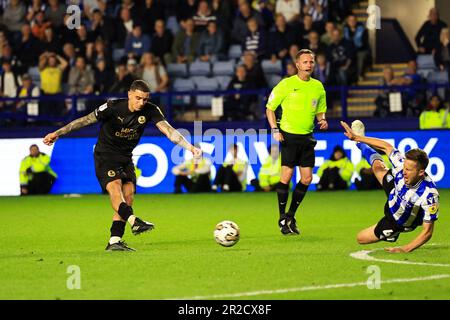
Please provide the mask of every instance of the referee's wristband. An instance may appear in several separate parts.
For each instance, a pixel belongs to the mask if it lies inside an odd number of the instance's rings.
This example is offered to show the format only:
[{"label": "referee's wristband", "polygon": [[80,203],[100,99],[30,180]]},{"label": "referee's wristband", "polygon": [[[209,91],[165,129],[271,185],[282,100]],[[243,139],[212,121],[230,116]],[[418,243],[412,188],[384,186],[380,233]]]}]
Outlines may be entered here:
[{"label": "referee's wristband", "polygon": [[272,128],[271,130],[272,134],[276,134],[281,132],[280,131],[279,128]]}]

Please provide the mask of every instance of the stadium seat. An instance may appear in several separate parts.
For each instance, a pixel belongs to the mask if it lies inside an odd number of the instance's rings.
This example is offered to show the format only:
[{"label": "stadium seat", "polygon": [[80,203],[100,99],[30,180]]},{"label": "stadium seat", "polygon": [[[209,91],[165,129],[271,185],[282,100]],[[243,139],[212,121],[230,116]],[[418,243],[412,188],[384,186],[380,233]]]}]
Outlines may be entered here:
[{"label": "stadium seat", "polygon": [[[219,84],[216,78],[209,78],[201,76],[197,76],[199,77],[193,77],[191,78],[195,84],[198,91],[214,91],[219,89]],[[196,103],[198,107],[205,107],[210,108],[211,106],[211,101],[213,97],[213,95],[200,95],[196,96]]]},{"label": "stadium seat", "polygon": [[267,77],[267,81],[270,89],[274,87],[281,81],[282,77],[279,75],[269,75]]},{"label": "stadium seat", "polygon": [[179,24],[178,24],[176,16],[169,16],[166,22],[166,28],[170,30],[174,36],[175,35],[176,35],[180,28]]},{"label": "stadium seat", "polygon": [[432,71],[434,72],[430,72],[427,78],[428,82],[430,83],[443,84],[448,83],[449,79],[448,77],[448,73],[445,71]]},{"label": "stadium seat", "polygon": [[418,69],[417,72],[422,78],[427,79],[428,79],[429,75],[433,72],[435,71],[435,69],[431,69],[427,68],[429,69]]},{"label": "stadium seat", "polygon": [[434,69],[436,68],[434,59],[432,55],[430,54],[421,54],[417,56],[417,68],[420,69]]},{"label": "stadium seat", "polygon": [[280,75],[282,72],[282,65],[281,60],[278,60],[274,63],[270,60],[267,59],[262,61],[261,66],[263,70],[264,74],[276,74]]},{"label": "stadium seat", "polygon": [[[194,91],[195,89],[195,84],[192,79],[190,79],[176,78],[174,82],[173,83],[172,89],[174,92],[181,91]],[[191,101],[191,96],[189,95],[178,95],[174,94],[172,102],[173,105],[189,105]]]},{"label": "stadium seat", "polygon": [[234,74],[235,62],[234,60],[229,60],[227,61],[218,61],[213,64],[213,75],[216,76],[231,76]]},{"label": "stadium seat", "polygon": [[37,67],[30,67],[28,70],[28,74],[29,74],[34,84],[36,85],[37,82],[40,82],[40,75],[39,68]]},{"label": "stadium seat", "polygon": [[167,72],[170,78],[174,78],[187,77],[188,75],[188,71],[187,64],[179,63],[169,63],[167,66]]},{"label": "stadium seat", "polygon": [[113,57],[113,61],[117,63],[118,62],[125,56],[125,49],[123,48],[114,48],[113,51],[112,55]]},{"label": "stadium seat", "polygon": [[220,90],[226,90],[228,86],[228,85],[231,81],[232,77],[231,76],[227,76],[223,75],[225,76],[216,76],[215,78],[217,81],[219,85]]},{"label": "stadium seat", "polygon": [[211,72],[211,67],[209,62],[195,61],[191,63],[189,67],[189,75],[192,76],[209,76]]},{"label": "stadium seat", "polygon": [[237,44],[233,45],[232,45],[229,47],[228,54],[229,59],[237,59],[241,58],[242,54],[242,49],[241,45],[235,45]]}]

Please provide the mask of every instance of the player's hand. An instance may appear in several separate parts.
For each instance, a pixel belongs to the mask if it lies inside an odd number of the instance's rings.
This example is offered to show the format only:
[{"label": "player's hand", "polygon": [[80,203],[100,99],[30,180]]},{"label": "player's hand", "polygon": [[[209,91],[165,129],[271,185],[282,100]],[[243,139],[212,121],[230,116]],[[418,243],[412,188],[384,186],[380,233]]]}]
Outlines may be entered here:
[{"label": "player's hand", "polygon": [[46,135],[43,140],[43,143],[50,146],[51,145],[58,139],[58,135],[56,133],[52,132],[52,133]]},{"label": "player's hand", "polygon": [[393,247],[391,248],[385,248],[385,251],[392,253],[404,253],[408,251],[406,251],[401,247]]},{"label": "player's hand", "polygon": [[272,134],[274,139],[278,142],[284,142],[284,138],[282,134],[282,132],[281,134],[278,128],[274,128],[276,129],[272,129]]},{"label": "player's hand", "polygon": [[340,121],[341,126],[345,129],[345,131],[344,135],[348,137],[349,139],[353,141],[356,140],[357,136],[348,125],[348,124],[343,121]]},{"label": "player's hand", "polygon": [[202,150],[198,148],[194,147],[193,147],[191,151],[193,154],[194,159],[200,159],[202,156]]},{"label": "player's hand", "polygon": [[320,119],[322,120],[318,121],[319,126],[320,125],[319,129],[322,130],[327,130],[328,128],[328,123],[326,119]]}]

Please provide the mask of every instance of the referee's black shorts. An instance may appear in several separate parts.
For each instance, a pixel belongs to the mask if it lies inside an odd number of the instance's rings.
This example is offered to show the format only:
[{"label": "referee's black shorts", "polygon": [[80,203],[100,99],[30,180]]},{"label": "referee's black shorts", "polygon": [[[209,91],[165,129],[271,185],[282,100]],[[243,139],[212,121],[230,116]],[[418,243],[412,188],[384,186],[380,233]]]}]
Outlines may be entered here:
[{"label": "referee's black shorts", "polygon": [[136,179],[135,168],[133,163],[131,157],[108,153],[104,153],[94,152],[94,158],[96,175],[103,192],[106,192],[106,186],[109,182],[121,179],[122,183],[132,182],[136,188]]},{"label": "referee's black shorts", "polygon": [[313,168],[315,165],[315,153],[314,148],[317,142],[311,134],[304,135],[288,133],[280,130],[284,138],[284,142],[281,143],[281,158],[282,166],[286,166],[292,168],[296,166],[305,167],[309,167]]}]

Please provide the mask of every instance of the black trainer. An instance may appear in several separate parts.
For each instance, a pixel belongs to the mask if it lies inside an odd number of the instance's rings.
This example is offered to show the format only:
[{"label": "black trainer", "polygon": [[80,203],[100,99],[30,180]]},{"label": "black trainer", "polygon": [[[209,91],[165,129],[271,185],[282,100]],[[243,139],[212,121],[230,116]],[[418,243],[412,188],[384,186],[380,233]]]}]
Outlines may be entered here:
[{"label": "black trainer", "polygon": [[290,229],[288,224],[288,220],[286,216],[287,215],[282,215],[279,220],[278,223],[280,230],[283,235],[286,235],[293,234],[292,230]]},{"label": "black trainer", "polygon": [[136,251],[136,250],[130,247],[123,241],[119,241],[119,242],[112,244],[108,244],[105,249],[107,251]]},{"label": "black trainer", "polygon": [[133,235],[138,235],[145,232],[150,231],[154,229],[154,224],[146,221],[141,220],[140,218],[136,217],[133,226],[131,227]]},{"label": "black trainer", "polygon": [[296,225],[296,219],[294,217],[290,216],[288,216],[287,219],[287,224],[292,233],[295,234],[299,235],[300,233],[300,232]]}]

